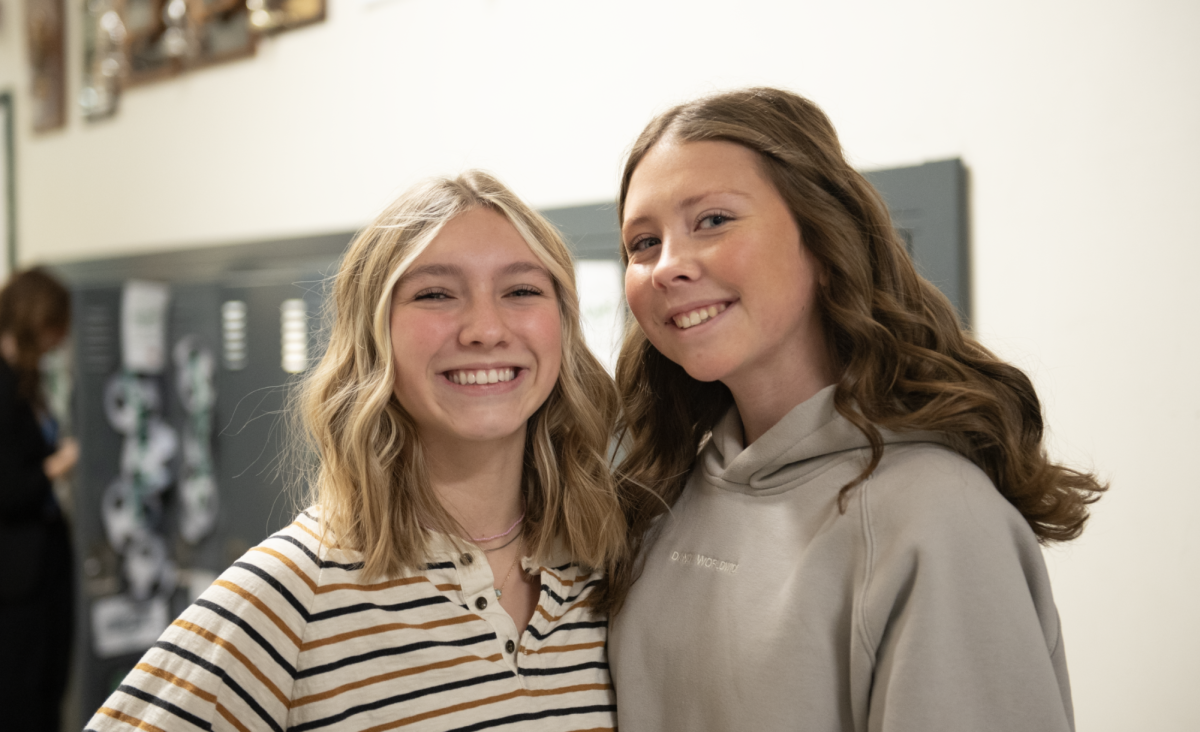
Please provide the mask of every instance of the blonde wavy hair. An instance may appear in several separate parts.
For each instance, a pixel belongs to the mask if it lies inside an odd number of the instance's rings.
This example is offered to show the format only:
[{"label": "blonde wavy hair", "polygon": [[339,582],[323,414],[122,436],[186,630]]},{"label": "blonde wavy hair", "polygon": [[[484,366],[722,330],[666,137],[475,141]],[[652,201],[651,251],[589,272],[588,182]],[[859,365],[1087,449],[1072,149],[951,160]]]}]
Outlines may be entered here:
[{"label": "blonde wavy hair", "polygon": [[362,553],[366,577],[394,576],[426,562],[429,530],[440,531],[458,540],[465,533],[434,495],[428,476],[419,431],[394,394],[395,371],[390,331],[391,298],[395,284],[450,220],[474,209],[487,208],[506,217],[553,278],[561,315],[563,348],[560,372],[549,398],[528,420],[522,490],[527,508],[523,534],[534,557],[546,556],[558,540],[575,560],[589,567],[606,571],[616,560],[625,540],[625,523],[608,465],[607,452],[619,405],[613,381],[587,347],[579,324],[579,307],[571,255],[557,231],[495,178],[483,172],[469,171],[457,177],[431,179],[405,192],[354,238],[339,268],[327,317],[328,346],[322,359],[300,386],[296,411],[302,443],[315,458],[307,472],[311,503],[319,507],[325,531],[331,530],[338,545]]}]

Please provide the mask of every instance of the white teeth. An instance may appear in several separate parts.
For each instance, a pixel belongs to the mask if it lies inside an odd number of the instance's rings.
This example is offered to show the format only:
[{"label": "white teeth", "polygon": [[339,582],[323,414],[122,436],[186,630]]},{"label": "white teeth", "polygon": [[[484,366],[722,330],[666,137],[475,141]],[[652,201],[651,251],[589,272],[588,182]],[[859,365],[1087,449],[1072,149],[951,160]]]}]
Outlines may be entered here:
[{"label": "white teeth", "polygon": [[672,319],[679,329],[687,329],[706,321],[711,318],[724,311],[728,307],[724,304],[713,305],[676,316]]},{"label": "white teeth", "polygon": [[447,372],[447,378],[452,382],[459,385],[492,384],[510,381],[515,378],[516,372],[514,368]]}]

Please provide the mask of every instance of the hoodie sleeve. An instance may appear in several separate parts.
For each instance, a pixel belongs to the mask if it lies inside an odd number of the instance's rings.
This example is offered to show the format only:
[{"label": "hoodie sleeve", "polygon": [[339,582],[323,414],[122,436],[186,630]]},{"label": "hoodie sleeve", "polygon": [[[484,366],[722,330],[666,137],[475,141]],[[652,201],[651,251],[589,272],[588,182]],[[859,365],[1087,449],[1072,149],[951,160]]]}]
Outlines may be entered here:
[{"label": "hoodie sleeve", "polygon": [[870,556],[855,617],[861,650],[873,668],[866,728],[872,732],[930,732],[964,730],[1068,732],[1073,729],[1073,713],[1059,622],[1040,548],[1025,521],[973,464],[946,450],[928,449],[902,456],[894,468],[904,479],[887,481],[886,490],[867,482],[861,507]]}]

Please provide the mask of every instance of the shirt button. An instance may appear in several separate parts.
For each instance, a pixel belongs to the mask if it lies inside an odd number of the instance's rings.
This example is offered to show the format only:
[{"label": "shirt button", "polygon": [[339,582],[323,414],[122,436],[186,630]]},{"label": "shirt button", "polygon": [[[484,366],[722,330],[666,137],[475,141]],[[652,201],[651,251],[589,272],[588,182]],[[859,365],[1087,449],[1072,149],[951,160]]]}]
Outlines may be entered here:
[{"label": "shirt button", "polygon": [[486,598],[481,596],[475,602],[475,607],[479,610],[484,610],[488,606],[488,602]]},{"label": "shirt button", "polygon": [[513,640],[508,640],[505,645],[506,652],[511,653],[515,652],[516,646]]},{"label": "shirt button", "polygon": [[461,564],[466,565],[471,565],[474,560],[474,556],[469,553],[464,553],[460,558]]}]

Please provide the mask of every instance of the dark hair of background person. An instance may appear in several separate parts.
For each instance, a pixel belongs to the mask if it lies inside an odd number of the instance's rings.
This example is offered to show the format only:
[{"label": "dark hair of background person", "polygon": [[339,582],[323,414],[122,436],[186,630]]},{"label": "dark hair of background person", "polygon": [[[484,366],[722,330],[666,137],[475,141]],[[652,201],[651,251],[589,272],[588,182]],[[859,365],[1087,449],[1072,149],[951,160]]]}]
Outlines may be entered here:
[{"label": "dark hair of background person", "polygon": [[10,364],[17,377],[18,395],[38,411],[45,407],[41,386],[39,363],[47,341],[55,341],[65,335],[69,327],[71,310],[70,295],[67,289],[57,280],[40,268],[34,268],[14,274],[0,291],[0,336],[11,335],[16,345],[15,361]]},{"label": "dark hair of background person", "polygon": [[[818,291],[818,305],[838,378],[834,399],[835,409],[868,437],[872,453],[864,471],[842,489],[840,505],[844,512],[848,493],[877,467],[884,451],[879,426],[894,431],[935,430],[944,434],[952,447],[982,469],[1043,543],[1073,539],[1080,534],[1088,517],[1088,506],[1107,488],[1094,476],[1051,462],[1044,447],[1041,405],[1026,374],[996,357],[963,329],[951,302],[917,273],[878,193],[845,159],[834,127],[817,105],[793,93],[769,88],[752,88],[707,97],[672,108],[649,123],[634,144],[623,171],[618,211],[622,223],[632,175],[647,152],[663,139],[685,142],[721,139],[757,151],[764,172],[791,210],[804,243],[825,275]],[[700,383],[654,348],[635,321],[629,321],[615,375],[624,406],[619,433],[627,453],[617,469],[618,484],[630,528],[626,557],[598,598],[603,610],[617,612],[637,574],[636,564],[646,530],[680,496],[699,450],[716,423],[733,403],[731,392],[720,382]]]}]

